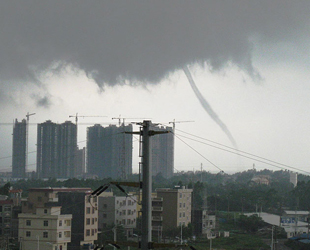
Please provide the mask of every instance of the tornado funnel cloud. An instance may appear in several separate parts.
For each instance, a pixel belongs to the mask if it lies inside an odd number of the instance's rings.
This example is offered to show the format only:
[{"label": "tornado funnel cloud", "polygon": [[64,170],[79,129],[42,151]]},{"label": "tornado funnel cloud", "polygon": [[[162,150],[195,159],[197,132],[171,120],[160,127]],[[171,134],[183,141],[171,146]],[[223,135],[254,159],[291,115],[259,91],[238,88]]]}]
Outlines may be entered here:
[{"label": "tornado funnel cloud", "polygon": [[222,130],[227,136],[231,142],[233,146],[237,149],[237,145],[232,135],[225,124],[223,123],[215,112],[210,105],[202,95],[198,89],[189,70],[187,66],[184,66],[183,69],[184,72],[194,92],[200,103],[205,110],[209,115],[219,126]]}]

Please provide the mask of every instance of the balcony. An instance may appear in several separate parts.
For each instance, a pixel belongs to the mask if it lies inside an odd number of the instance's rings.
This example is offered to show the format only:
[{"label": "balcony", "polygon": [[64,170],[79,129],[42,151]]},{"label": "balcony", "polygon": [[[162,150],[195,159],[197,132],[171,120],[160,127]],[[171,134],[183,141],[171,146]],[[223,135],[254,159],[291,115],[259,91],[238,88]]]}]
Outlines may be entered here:
[{"label": "balcony", "polygon": [[162,197],[155,197],[157,198],[152,198],[152,201],[161,201],[162,203],[163,199]]},{"label": "balcony", "polygon": [[152,221],[163,221],[163,217],[161,216],[152,216]]},{"label": "balcony", "polygon": [[152,207],[152,211],[163,211],[163,207]]},{"label": "balcony", "polygon": [[152,226],[152,230],[155,231],[162,231],[162,226]]}]

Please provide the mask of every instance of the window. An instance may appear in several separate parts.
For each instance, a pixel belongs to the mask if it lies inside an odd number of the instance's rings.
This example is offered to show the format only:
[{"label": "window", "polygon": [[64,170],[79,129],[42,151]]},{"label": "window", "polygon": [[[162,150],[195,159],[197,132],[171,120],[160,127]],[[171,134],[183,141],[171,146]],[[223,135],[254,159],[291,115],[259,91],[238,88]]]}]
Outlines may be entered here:
[{"label": "window", "polygon": [[126,225],[126,220],[124,218],[122,221],[123,226],[124,225]]},{"label": "window", "polygon": [[131,205],[132,201],[130,200],[128,200],[128,205]]},{"label": "window", "polygon": [[31,232],[30,231],[26,231],[26,237],[31,237]]},{"label": "window", "polygon": [[182,198],[182,193],[180,193],[179,196],[179,198]]},{"label": "window", "polygon": [[182,217],[182,213],[180,213],[179,215],[180,219]]},{"label": "window", "polygon": [[68,226],[71,226],[71,220],[65,220],[65,224]]},{"label": "window", "polygon": [[185,217],[185,212],[183,212],[183,217]]},{"label": "window", "polygon": [[71,232],[69,231],[65,231],[64,234],[65,237],[70,237],[71,236]]},{"label": "window", "polygon": [[107,204],[103,204],[103,208],[107,209],[105,208],[107,208]]},{"label": "window", "polygon": [[179,203],[179,207],[182,208],[182,203]]},{"label": "window", "polygon": [[92,207],[92,214],[96,213],[95,212],[95,207]]},{"label": "window", "polygon": [[185,203],[183,203],[183,207],[185,208]]},{"label": "window", "polygon": [[93,217],[92,220],[92,225],[93,225],[95,221]]},{"label": "window", "polygon": [[43,225],[46,226],[48,226],[48,221],[44,221]]},{"label": "window", "polygon": [[86,236],[90,236],[90,230],[88,228],[86,231]]},{"label": "window", "polygon": [[86,221],[86,225],[90,225],[90,218],[87,218]]},{"label": "window", "polygon": [[86,209],[86,213],[89,214],[90,214],[90,207],[87,207]]},{"label": "window", "polygon": [[2,212],[2,206],[0,206],[0,212]]},{"label": "window", "polygon": [[48,232],[43,232],[43,238],[48,238]]},{"label": "window", "polygon": [[44,209],[44,214],[47,214],[47,209]]},{"label": "window", "polygon": [[131,210],[127,210],[127,214],[130,215],[131,215]]},{"label": "window", "polygon": [[94,229],[91,230],[91,234],[93,237],[94,233]]},{"label": "window", "polygon": [[122,213],[124,215],[126,215],[126,210],[123,210]]},{"label": "window", "polygon": [[59,220],[59,225],[61,228],[62,224],[62,220]]},{"label": "window", "polygon": [[31,220],[26,220],[26,226],[31,226]]},{"label": "window", "polygon": [[11,211],[11,207],[9,206],[4,206],[4,211],[6,212],[10,212]]},{"label": "window", "polygon": [[62,238],[62,232],[59,232],[59,233],[58,237],[61,238]]},{"label": "window", "polygon": [[131,224],[131,220],[129,219],[127,219],[127,225],[130,225]]}]

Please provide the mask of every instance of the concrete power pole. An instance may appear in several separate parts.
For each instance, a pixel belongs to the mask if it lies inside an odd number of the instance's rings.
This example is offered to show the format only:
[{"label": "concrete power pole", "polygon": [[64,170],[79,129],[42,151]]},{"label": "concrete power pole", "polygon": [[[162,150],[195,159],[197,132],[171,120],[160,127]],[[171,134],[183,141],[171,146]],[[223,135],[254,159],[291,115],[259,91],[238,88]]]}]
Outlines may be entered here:
[{"label": "concrete power pole", "polygon": [[142,220],[141,249],[148,249],[148,243],[152,241],[152,236],[151,213],[151,203],[152,181],[152,160],[151,151],[152,153],[150,142],[151,130],[150,132],[151,121],[143,121],[142,126],[143,127],[142,134],[143,139],[142,144],[143,142],[142,149],[143,154],[142,157],[142,181],[143,185],[142,192]]},{"label": "concrete power pole", "polygon": [[124,132],[126,133],[139,134],[142,138],[142,184],[143,182],[142,191],[142,221],[141,244],[141,249],[145,250],[149,249],[149,244],[152,240],[152,226],[151,222],[152,208],[151,202],[152,186],[152,152],[151,141],[150,137],[157,134],[161,134],[168,133],[168,131],[157,131],[151,130],[152,122],[148,120],[145,120],[141,123],[136,123],[141,126],[140,132]]}]

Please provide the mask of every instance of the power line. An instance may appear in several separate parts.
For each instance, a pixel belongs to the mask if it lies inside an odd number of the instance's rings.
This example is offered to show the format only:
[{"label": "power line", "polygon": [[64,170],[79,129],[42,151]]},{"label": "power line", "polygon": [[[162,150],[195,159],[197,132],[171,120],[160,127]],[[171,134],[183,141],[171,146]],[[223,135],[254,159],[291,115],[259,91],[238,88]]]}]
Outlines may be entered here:
[{"label": "power line", "polygon": [[[238,155],[242,157],[266,164],[271,166],[276,167],[280,169],[284,169],[284,171],[287,167],[288,169],[292,169],[309,174],[310,174],[310,172],[297,168],[293,167],[267,159],[267,158],[260,157],[253,154],[247,153],[243,151],[235,149],[234,150],[238,152],[231,151],[217,146],[216,146],[203,142],[190,138],[185,136],[179,135],[180,136],[190,140],[195,141],[200,143],[217,149],[234,154]],[[242,155],[241,153],[244,153],[249,155],[251,156]],[[230,148],[230,147],[222,145],[225,147]],[[284,166],[285,167],[282,167],[278,166],[278,165]],[[222,144],[216,143],[217,144],[221,145]],[[259,160],[259,159],[263,159],[263,160]],[[263,161],[264,159],[266,161]],[[275,165],[275,164],[279,164],[277,165]],[[201,139],[203,139],[202,137]],[[206,138],[205,140],[207,140]],[[231,149],[233,149],[232,147]],[[238,153],[239,151],[240,153]],[[251,157],[252,156],[254,157]],[[254,158],[255,157],[257,158]]]},{"label": "power line", "polygon": [[174,136],[185,144],[198,154],[203,158],[206,160],[212,165],[218,169],[222,172],[224,172],[223,170],[213,163],[199,152],[183,140],[176,135],[174,133]]}]

